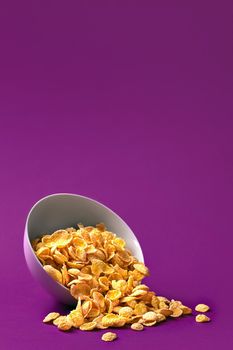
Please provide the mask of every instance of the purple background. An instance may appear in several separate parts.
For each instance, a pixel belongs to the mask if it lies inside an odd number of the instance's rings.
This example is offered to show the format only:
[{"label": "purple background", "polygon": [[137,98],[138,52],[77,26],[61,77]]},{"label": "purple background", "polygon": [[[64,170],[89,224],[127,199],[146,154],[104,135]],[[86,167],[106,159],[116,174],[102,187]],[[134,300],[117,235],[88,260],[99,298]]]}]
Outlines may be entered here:
[{"label": "purple background", "polygon": [[179,299],[192,306],[200,302],[207,302],[212,308],[210,324],[196,324],[192,317],[187,317],[136,333],[129,330],[116,330],[120,338],[109,346],[113,349],[140,349],[153,343],[157,349],[228,349],[232,348],[232,230],[233,189],[232,90],[233,73],[232,26],[232,1],[62,1],[31,1],[2,1],[0,5],[0,118],[1,168],[0,175],[1,197],[1,231],[0,240],[1,262],[1,319],[0,336],[2,349],[49,349],[90,348],[104,349],[107,345],[99,340],[102,332],[73,332],[65,334],[40,322],[47,312],[62,309],[31,277],[25,264],[22,247],[24,226],[27,213],[35,201],[50,193],[67,192],[83,194],[103,202],[122,216],[132,228],[140,240],[147,263],[152,273],[146,282],[160,294]]}]

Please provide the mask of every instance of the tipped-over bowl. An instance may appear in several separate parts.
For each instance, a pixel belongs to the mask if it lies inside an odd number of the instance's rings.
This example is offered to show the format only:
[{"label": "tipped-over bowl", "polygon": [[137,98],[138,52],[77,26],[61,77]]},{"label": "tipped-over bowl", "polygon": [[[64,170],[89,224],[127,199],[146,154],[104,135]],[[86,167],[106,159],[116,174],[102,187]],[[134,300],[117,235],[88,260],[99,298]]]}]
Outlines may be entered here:
[{"label": "tipped-over bowl", "polygon": [[51,234],[56,230],[68,227],[77,227],[77,223],[81,223],[87,226],[93,225],[94,226],[98,223],[103,222],[106,226],[108,230],[113,232],[126,241],[126,246],[139,261],[144,262],[142,250],[138,241],[135,235],[123,219],[106,206],[94,200],[81,195],[69,194],[52,194],[41,199],[33,206],[28,215],[26,222],[24,237],[24,253],[28,267],[35,279],[52,295],[60,302],[71,305],[75,303],[75,299],[70,294],[67,288],[53,280],[46,272],[35,254],[31,244],[32,240],[46,233]]}]

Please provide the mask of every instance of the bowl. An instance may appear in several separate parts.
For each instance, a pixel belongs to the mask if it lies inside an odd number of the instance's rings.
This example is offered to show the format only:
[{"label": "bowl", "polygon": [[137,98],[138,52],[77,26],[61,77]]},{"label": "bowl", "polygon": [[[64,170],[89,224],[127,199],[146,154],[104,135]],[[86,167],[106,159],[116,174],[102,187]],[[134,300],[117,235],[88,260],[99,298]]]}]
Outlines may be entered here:
[{"label": "bowl", "polygon": [[82,223],[86,226],[95,225],[101,222],[105,224],[108,230],[114,232],[126,241],[126,246],[139,261],[144,262],[142,250],[138,241],[134,233],[121,217],[104,205],[97,201],[81,195],[62,193],[49,195],[43,198],[36,203],[29,212],[26,222],[24,237],[24,251],[25,257],[29,270],[37,281],[58,301],[65,304],[71,305],[75,304],[75,300],[70,294],[68,289],[51,278],[42,267],[42,265],[36,256],[32,247],[31,241],[45,233],[50,234],[59,229],[73,226],[77,227],[77,223]]}]

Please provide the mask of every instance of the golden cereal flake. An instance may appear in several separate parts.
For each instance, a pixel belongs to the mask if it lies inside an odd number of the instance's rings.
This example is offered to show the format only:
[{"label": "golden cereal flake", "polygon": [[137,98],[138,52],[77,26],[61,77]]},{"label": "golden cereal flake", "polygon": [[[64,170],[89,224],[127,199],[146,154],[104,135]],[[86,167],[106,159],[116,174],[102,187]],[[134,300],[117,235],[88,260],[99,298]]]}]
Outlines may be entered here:
[{"label": "golden cereal flake", "polygon": [[118,300],[121,296],[121,291],[117,290],[110,290],[107,292],[107,296],[110,300],[115,301],[113,300]]},{"label": "golden cereal flake", "polygon": [[56,319],[60,316],[60,314],[56,312],[52,312],[48,314],[43,320],[44,323],[47,323],[52,321]]},{"label": "golden cereal flake", "polygon": [[162,315],[164,314],[157,313],[156,316],[156,322],[158,322],[158,323],[166,320],[166,316]]},{"label": "golden cereal flake", "polygon": [[209,311],[210,309],[208,305],[204,304],[198,304],[197,306],[196,304],[195,310],[198,312],[204,312],[204,313]]},{"label": "golden cereal flake", "polygon": [[102,325],[102,319],[104,315],[100,314],[102,315],[100,315],[93,319],[94,322],[96,322],[96,328],[99,329],[104,329],[109,328]]},{"label": "golden cereal flake", "polygon": [[53,325],[58,326],[60,322],[65,320],[66,318],[66,316],[61,316],[57,317],[57,318],[53,320]]},{"label": "golden cereal flake", "polygon": [[159,309],[156,311],[163,315],[167,317],[172,315],[173,313],[173,311],[169,309],[165,308],[163,309]]},{"label": "golden cereal flake", "polygon": [[74,328],[79,328],[84,322],[84,318],[82,314],[79,310],[72,310],[69,314],[68,316],[71,323]]},{"label": "golden cereal flake", "polygon": [[172,314],[169,316],[175,318],[177,317],[180,317],[183,313],[182,309],[178,308],[176,308],[172,310]]},{"label": "golden cereal flake", "polygon": [[92,301],[91,304],[91,308],[89,312],[88,313],[87,317],[90,318],[94,318],[100,315],[100,308],[98,304],[94,301]]},{"label": "golden cereal flake", "polygon": [[76,299],[80,298],[78,297],[88,296],[90,295],[90,291],[91,289],[89,285],[87,283],[83,282],[82,283],[72,284],[71,289],[70,287],[70,292],[72,296]]},{"label": "golden cereal flake", "polygon": [[147,327],[153,326],[158,322],[155,320],[153,321],[146,321],[142,322],[143,325]]},{"label": "golden cereal flake", "polygon": [[106,327],[123,327],[125,324],[127,320],[125,317],[111,313],[107,313],[102,319],[102,325]]},{"label": "golden cereal flake", "polygon": [[192,314],[192,309],[186,306],[183,305],[179,308],[181,308],[183,312],[183,316],[184,315]]},{"label": "golden cereal flake", "polygon": [[141,315],[146,313],[147,311],[147,306],[142,302],[141,302],[137,304],[134,309],[134,313],[137,315]]},{"label": "golden cereal flake", "polygon": [[148,311],[150,312],[146,312],[145,315],[144,313],[142,317],[144,321],[152,322],[156,320],[157,314],[155,312],[151,311]]},{"label": "golden cereal flake", "polygon": [[210,318],[203,314],[198,314],[195,319],[197,323],[198,321],[198,323],[209,322],[210,320]]},{"label": "golden cereal flake", "polygon": [[119,246],[119,247],[123,249],[125,246],[125,241],[123,239],[119,238],[115,238],[114,241],[115,244]]},{"label": "golden cereal flake", "polygon": [[147,294],[147,291],[146,291],[142,289],[143,290],[138,289],[136,290],[129,296],[133,297],[137,297],[135,298],[141,297]]},{"label": "golden cereal flake", "polygon": [[133,265],[135,269],[144,275],[147,276],[149,275],[149,271],[147,267],[142,263],[138,263]]},{"label": "golden cereal flake", "polygon": [[133,323],[131,326],[131,329],[137,331],[142,331],[144,328],[143,324],[139,323],[135,322],[137,323]]},{"label": "golden cereal flake", "polygon": [[137,285],[137,286],[133,288],[133,292],[136,290],[140,289],[141,290],[149,291],[149,287],[144,284],[139,284],[141,285]]},{"label": "golden cereal flake", "polygon": [[115,333],[109,332],[107,332],[103,334],[101,338],[103,341],[109,342],[115,340],[117,338],[117,334]]},{"label": "golden cereal flake", "polygon": [[53,247],[62,248],[66,246],[71,242],[72,238],[73,238],[71,233],[70,233],[65,230],[57,230],[51,235],[47,235],[42,238],[42,242],[45,246],[50,248]]},{"label": "golden cereal flake", "polygon": [[123,307],[120,307],[119,311],[119,315],[124,317],[129,318],[131,315],[132,317],[132,315],[134,311],[131,307],[127,306]]},{"label": "golden cereal flake", "polygon": [[60,321],[58,325],[58,329],[62,331],[67,331],[71,329],[72,328],[72,324],[69,318],[70,317],[66,317]]},{"label": "golden cereal flake", "polygon": [[95,291],[92,293],[92,297],[95,302],[99,307],[103,312],[105,308],[105,299],[103,295],[100,292],[96,291]]},{"label": "golden cereal flake", "polygon": [[62,284],[62,275],[60,271],[50,265],[44,265],[43,268],[55,281],[61,284]]},{"label": "golden cereal flake", "polygon": [[95,327],[96,329],[97,322],[96,322],[92,321],[94,322],[89,322],[85,323],[80,326],[80,330],[86,331],[90,331],[94,329]]}]

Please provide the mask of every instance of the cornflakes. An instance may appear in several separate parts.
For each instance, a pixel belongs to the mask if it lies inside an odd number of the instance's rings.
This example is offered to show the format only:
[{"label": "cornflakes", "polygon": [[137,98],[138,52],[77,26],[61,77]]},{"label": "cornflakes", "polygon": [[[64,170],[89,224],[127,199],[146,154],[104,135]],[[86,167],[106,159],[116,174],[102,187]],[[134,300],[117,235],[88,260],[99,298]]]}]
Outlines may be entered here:
[{"label": "cornflakes", "polygon": [[60,316],[60,314],[56,312],[52,312],[48,314],[43,320],[44,323],[47,323],[52,321],[56,319]]},{"label": "cornflakes", "polygon": [[135,305],[134,312],[136,315],[141,315],[146,313],[147,311],[147,307],[144,303],[140,302],[139,303]]},{"label": "cornflakes", "polygon": [[120,327],[124,326],[127,320],[125,317],[111,313],[108,313],[103,317],[101,322],[103,326],[110,327]]},{"label": "cornflakes", "polygon": [[70,330],[72,328],[72,324],[68,316],[63,319],[61,319],[57,326],[59,330],[66,331]]},{"label": "cornflakes", "polygon": [[210,318],[203,314],[198,314],[195,319],[197,323],[198,321],[198,323],[209,322],[210,320]]},{"label": "cornflakes", "polygon": [[72,296],[76,299],[78,299],[80,297],[91,295],[90,294],[91,287],[88,284],[84,283],[77,283],[76,285],[72,284],[71,289],[70,287],[70,292]]},{"label": "cornflakes", "polygon": [[108,298],[113,301],[116,300],[118,300],[121,296],[121,292],[118,290],[109,290],[106,295],[107,295]]},{"label": "cornflakes", "polygon": [[53,325],[58,326],[60,322],[65,320],[66,318],[66,316],[61,316],[57,317],[57,318],[53,320]]},{"label": "cornflakes", "polygon": [[[170,300],[162,296],[157,296],[147,285],[142,283],[143,278],[149,275],[149,270],[144,264],[140,262],[127,250],[124,240],[106,229],[105,225],[101,223],[95,226],[85,226],[79,223],[77,229],[71,227],[59,230],[50,235],[46,234],[41,238],[37,238],[32,242],[32,246],[45,271],[57,282],[63,285],[77,301],[77,306],[64,317],[54,311],[44,318],[43,323],[53,323],[59,330],[66,331],[72,328],[88,331],[95,329],[106,329],[110,327],[122,327],[126,325],[130,326],[132,330],[141,331],[145,327],[154,326],[170,317],[174,318],[193,313],[191,309],[175,299]],[[107,332],[102,336],[102,340],[111,341],[117,338],[115,333]],[[208,311],[209,307],[203,304],[198,304],[195,310],[203,312]],[[196,322],[206,322],[210,319],[204,315],[196,315]]]},{"label": "cornflakes", "polygon": [[180,317],[181,316],[183,312],[182,309],[178,308],[176,308],[172,310],[172,315],[171,313],[170,317],[175,317],[173,318]]},{"label": "cornflakes", "polygon": [[182,305],[180,308],[182,309],[184,315],[192,314],[192,309],[186,306]]},{"label": "cornflakes", "polygon": [[206,312],[210,310],[208,309],[210,309],[208,305],[204,304],[200,304],[196,305],[195,309],[197,312],[201,312],[205,313]]},{"label": "cornflakes", "polygon": [[145,326],[150,327],[148,326],[153,326],[158,322],[156,320],[152,321],[146,321],[148,320],[144,321],[141,323]]},{"label": "cornflakes", "polygon": [[97,323],[93,321],[94,322],[89,322],[85,323],[80,326],[80,330],[87,331],[94,330],[92,329],[96,328]]},{"label": "cornflakes", "polygon": [[123,307],[120,307],[119,312],[118,312],[120,316],[122,316],[128,318],[131,316],[132,316],[132,315],[134,311],[131,307],[127,306]]},{"label": "cornflakes", "polygon": [[68,316],[70,321],[71,322],[73,327],[75,328],[79,328],[84,322],[84,318],[81,312],[77,310],[72,310],[69,314]]},{"label": "cornflakes", "polygon": [[71,241],[73,239],[72,234],[65,230],[58,230],[51,235],[47,235],[42,238],[42,243],[47,247],[51,248],[53,247],[62,248],[68,245]]},{"label": "cornflakes", "polygon": [[138,331],[142,331],[144,328],[144,326],[142,324],[138,323],[134,323],[131,325],[131,329]]},{"label": "cornflakes", "polygon": [[117,337],[116,333],[109,332],[105,332],[107,333],[103,334],[101,338],[102,340],[107,342],[115,340]]},{"label": "cornflakes", "polygon": [[133,265],[135,269],[144,275],[147,276],[149,275],[149,271],[147,267],[143,264],[135,264]]},{"label": "cornflakes", "polygon": [[43,267],[46,272],[57,282],[61,284],[62,284],[62,276],[61,272],[52,266],[50,265],[44,265],[44,267]]},{"label": "cornflakes", "polygon": [[142,317],[144,321],[152,322],[156,320],[156,316],[157,316],[155,312],[152,311],[148,311],[150,312],[146,312],[145,315],[144,313]]}]

